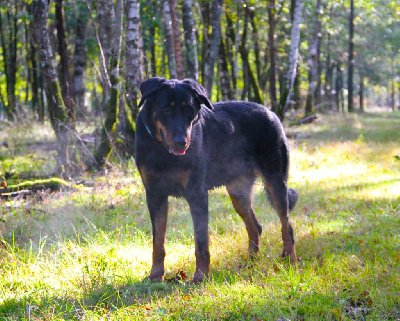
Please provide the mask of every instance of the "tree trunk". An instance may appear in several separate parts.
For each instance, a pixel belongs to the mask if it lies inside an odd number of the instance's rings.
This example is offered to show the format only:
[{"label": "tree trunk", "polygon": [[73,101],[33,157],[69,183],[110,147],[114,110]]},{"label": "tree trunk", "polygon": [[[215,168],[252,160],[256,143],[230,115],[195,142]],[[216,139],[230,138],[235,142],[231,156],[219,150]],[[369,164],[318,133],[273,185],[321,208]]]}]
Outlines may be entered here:
[{"label": "tree trunk", "polygon": [[[392,69],[391,76],[392,79],[391,84],[391,91],[390,89],[391,95],[392,112],[396,111],[396,68],[394,59],[391,59],[391,71]],[[393,56],[395,56],[394,54]]]},{"label": "tree trunk", "polygon": [[17,62],[17,36],[18,30],[17,17],[17,13],[13,14],[13,11],[17,12],[18,9],[13,10],[11,2],[7,4],[8,7],[6,13],[8,28],[8,35],[4,32],[3,27],[3,17],[0,11],[0,37],[2,45],[3,53],[4,72],[6,77],[7,100],[7,104],[5,108],[8,119],[13,119],[13,116],[17,113],[16,106],[16,97],[15,88],[16,84]]},{"label": "tree trunk", "polygon": [[246,95],[248,98],[249,92],[249,64],[247,63],[247,59],[245,49],[247,38],[248,23],[249,19],[249,14],[248,10],[245,10],[244,24],[243,28],[242,37],[240,45],[239,50],[240,51],[243,63],[243,88],[241,96],[241,100],[246,100]]},{"label": "tree trunk", "polygon": [[226,51],[225,44],[222,37],[221,36],[221,40],[219,52],[219,61],[218,66],[220,71],[221,89],[222,96],[222,100],[233,100],[233,93],[231,89],[230,81],[230,77],[228,68],[228,64]]},{"label": "tree trunk", "polygon": [[314,112],[316,91],[317,89],[318,64],[318,52],[320,37],[320,25],[321,27],[320,18],[320,12],[321,0],[317,0],[315,11],[315,17],[313,37],[313,41],[310,50],[310,59],[308,60],[309,72],[309,86],[307,94],[307,98],[306,102],[305,111],[306,114],[312,113]]},{"label": "tree trunk", "polygon": [[245,8],[245,16],[244,27],[241,44],[239,48],[241,56],[243,63],[243,67],[245,75],[244,84],[244,89],[242,95],[242,100],[244,100],[247,95],[250,99],[250,91],[249,84],[252,86],[254,94],[254,101],[260,104],[263,104],[263,101],[260,92],[256,77],[255,77],[253,72],[252,72],[248,56],[249,56],[248,51],[246,46],[247,40],[247,32],[250,15],[249,9]]},{"label": "tree trunk", "polygon": [[321,76],[322,72],[322,66],[320,57],[321,55],[321,49],[322,39],[320,36],[320,39],[318,43],[317,58],[317,73],[316,80],[315,99],[315,104],[317,105],[321,103],[321,98],[322,78]]},{"label": "tree trunk", "polygon": [[71,141],[71,137],[69,127],[68,113],[62,96],[53,60],[49,36],[47,28],[48,0],[36,0],[33,2],[34,10],[34,16],[33,20],[35,27],[35,31],[36,41],[39,46],[41,62],[41,69],[44,80],[50,118],[51,123],[56,135],[58,149],[57,170],[60,174],[65,171],[68,173],[72,165],[69,158],[68,147]]},{"label": "tree trunk", "polygon": [[79,10],[75,32],[75,48],[73,62],[73,72],[72,89],[72,93],[74,98],[75,108],[81,116],[86,113],[84,104],[85,98],[85,85],[84,81],[86,65],[85,45],[87,25],[88,19],[88,11],[84,5],[84,1],[79,1]]},{"label": "tree trunk", "polygon": [[[33,112],[36,113],[37,120],[42,123],[44,122],[43,107],[39,98],[39,72],[37,64],[37,49],[36,44],[34,40],[34,34],[35,32],[33,24],[29,24],[28,31],[29,33],[28,38],[29,46],[28,51],[29,49],[29,55],[28,59],[30,68],[31,92],[32,98],[31,100]],[[28,10],[28,14],[32,15],[32,6],[27,6]]]},{"label": "tree trunk", "polygon": [[364,81],[365,77],[362,75],[360,75],[360,89],[359,93],[360,105],[360,112],[364,112],[365,111],[364,102]]},{"label": "tree trunk", "polygon": [[63,0],[55,0],[55,16],[57,35],[57,48],[60,59],[59,70],[59,75],[61,90],[64,102],[68,111],[69,117],[72,121],[74,118],[74,114],[72,101],[71,97],[70,82],[70,70],[69,55],[67,47],[65,31],[64,13],[63,6]]},{"label": "tree trunk", "polygon": [[192,11],[192,0],[182,0],[182,22],[184,31],[184,35],[186,47],[186,60],[187,64],[186,71],[187,69],[186,76],[195,80],[198,81],[199,78],[198,73],[198,68],[197,49],[195,33],[195,28]]},{"label": "tree trunk", "polygon": [[393,78],[391,82],[391,103],[392,111],[394,112],[396,109],[396,101],[395,97],[396,89],[396,78]]},{"label": "tree trunk", "polygon": [[176,62],[175,51],[174,53],[173,33],[171,21],[171,18],[169,2],[168,0],[163,0],[163,18],[165,37],[165,41],[166,51],[168,59],[169,74],[170,78],[174,79],[178,78]]},{"label": "tree trunk", "polygon": [[127,0],[126,11],[127,12],[126,19],[127,24],[126,31],[126,101],[131,111],[132,120],[135,121],[138,113],[137,106],[139,87],[142,80],[143,69],[142,68],[140,48],[140,4],[139,0]]},{"label": "tree trunk", "polygon": [[[232,80],[232,91],[233,99],[237,98],[237,53],[237,44],[239,41],[239,32],[236,32],[231,16],[226,11],[226,20],[227,24],[226,31],[226,43],[227,43],[226,47],[231,49],[226,52],[231,69],[230,75]],[[238,29],[239,22],[236,27]]]},{"label": "tree trunk", "polygon": [[261,78],[261,66],[260,51],[260,47],[258,39],[258,27],[256,21],[256,15],[253,9],[250,13],[250,21],[252,28],[252,34],[254,53],[255,63],[257,78],[257,82],[259,82]]},{"label": "tree trunk", "polygon": [[[148,39],[150,55],[150,68],[146,68],[146,75],[156,76],[157,74],[156,57],[156,27],[158,28],[159,23],[155,21],[154,21],[148,26],[149,34]],[[162,11],[159,7],[158,2],[158,0],[150,0],[148,3],[148,7],[150,11],[154,15],[155,15]]]},{"label": "tree trunk", "polygon": [[100,143],[96,150],[94,155],[96,164],[90,164],[96,166],[102,166],[105,162],[107,156],[111,150],[111,136],[112,130],[117,118],[120,90],[119,70],[122,36],[123,0],[115,0],[115,29],[113,30],[114,38],[111,54],[110,67],[110,81],[111,85],[109,99],[109,106],[102,130]]},{"label": "tree trunk", "polygon": [[150,73],[153,77],[157,75],[156,60],[155,39],[156,33],[156,29],[154,25],[153,24],[150,28],[150,33],[152,37],[152,38],[150,41],[150,47],[151,59],[150,64],[151,68]]},{"label": "tree trunk", "polygon": [[337,111],[340,111],[340,96],[341,86],[340,71],[340,65],[338,61],[336,64],[336,71],[335,88],[335,99]]},{"label": "tree trunk", "polygon": [[178,79],[183,79],[184,77],[184,73],[182,57],[182,49],[180,39],[181,39],[180,26],[178,16],[178,7],[177,0],[169,0],[171,17],[172,25],[172,30],[174,47],[175,55],[176,67]]},{"label": "tree trunk", "polygon": [[299,52],[300,40],[300,25],[302,12],[303,0],[296,0],[293,18],[291,33],[291,45],[289,57],[289,68],[285,79],[286,87],[285,85],[282,93],[279,106],[276,111],[277,115],[283,120],[284,118],[285,112],[289,107],[291,97],[296,76]]},{"label": "tree trunk", "polygon": [[210,44],[207,55],[205,61],[205,67],[203,80],[203,84],[207,91],[210,98],[212,95],[212,90],[214,78],[214,67],[218,56],[218,52],[220,44],[221,30],[221,19],[223,0],[213,0],[212,6],[211,19],[212,27],[212,31],[210,39]]},{"label": "tree trunk", "polygon": [[114,1],[106,0],[98,0],[96,5],[97,15],[97,24],[99,27],[98,34],[100,42],[100,60],[101,82],[102,87],[103,91],[103,96],[102,109],[107,111],[109,107],[108,104],[110,99],[109,97],[111,84],[110,83],[109,71],[110,69],[110,60],[114,35],[114,24],[115,18]]},{"label": "tree trunk", "polygon": [[349,42],[348,75],[348,112],[353,112],[353,78],[354,70],[353,72],[354,60],[354,44],[353,40],[354,34],[354,0],[350,0],[350,5],[351,5],[350,9],[349,24]]},{"label": "tree trunk", "polygon": [[140,84],[142,80],[143,73],[143,69],[141,61],[141,43],[140,26],[141,22],[140,17],[140,4],[139,0],[127,0],[126,9],[126,80],[125,84],[126,100],[126,104],[120,104],[121,108],[120,113],[120,123],[124,122],[122,134],[124,142],[125,148],[124,152],[128,155],[134,155],[135,134],[134,125],[135,124],[138,112],[137,102]]},{"label": "tree trunk", "polygon": [[268,33],[269,60],[270,60],[269,81],[269,90],[271,105],[271,110],[276,110],[277,102],[276,77],[276,61],[275,56],[276,52],[274,35],[275,37],[275,29],[276,25],[275,12],[276,8],[275,4],[275,0],[269,0],[267,5],[268,17],[269,28]]},{"label": "tree trunk", "polygon": [[331,63],[331,35],[332,34],[328,33],[327,48],[327,54],[325,68],[325,80],[324,87],[325,97],[325,101],[330,102],[331,102],[332,84],[332,74],[333,66]]}]

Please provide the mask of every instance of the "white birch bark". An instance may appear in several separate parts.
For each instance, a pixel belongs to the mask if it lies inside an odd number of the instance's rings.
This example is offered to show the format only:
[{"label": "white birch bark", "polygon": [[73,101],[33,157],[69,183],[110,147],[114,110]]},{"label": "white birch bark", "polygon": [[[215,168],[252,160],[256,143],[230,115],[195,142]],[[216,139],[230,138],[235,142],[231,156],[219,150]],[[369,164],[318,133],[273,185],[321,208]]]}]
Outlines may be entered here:
[{"label": "white birch bark", "polygon": [[298,61],[299,56],[300,34],[300,26],[301,18],[302,14],[303,0],[296,0],[296,4],[294,12],[294,17],[291,32],[291,45],[289,59],[289,69],[287,75],[287,87],[288,93],[283,110],[285,111],[289,106],[290,99],[293,91],[294,80],[295,80]]},{"label": "white birch bark", "polygon": [[142,78],[143,72],[141,61],[140,42],[140,4],[139,0],[127,0],[126,8],[127,12],[126,20],[127,24],[126,37],[126,92],[127,102],[134,114],[136,114],[137,104],[137,95]]}]

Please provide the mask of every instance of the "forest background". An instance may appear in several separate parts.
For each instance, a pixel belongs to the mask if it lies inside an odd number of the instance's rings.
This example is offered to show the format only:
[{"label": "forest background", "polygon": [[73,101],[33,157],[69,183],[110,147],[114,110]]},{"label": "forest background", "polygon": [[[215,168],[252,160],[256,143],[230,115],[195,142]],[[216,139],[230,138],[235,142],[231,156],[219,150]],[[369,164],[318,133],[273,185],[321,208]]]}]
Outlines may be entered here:
[{"label": "forest background", "polygon": [[[369,107],[390,107],[393,111],[399,106],[400,34],[399,21],[400,11],[398,1],[362,0],[302,1],[298,0],[244,1],[157,1],[153,0],[143,1],[77,1],[59,0],[48,3],[44,1],[2,0],[0,30],[1,53],[0,60],[0,110],[2,120],[32,119],[39,122],[49,120],[56,134],[58,146],[57,172],[67,171],[69,175],[85,168],[90,170],[103,164],[111,150],[124,156],[133,154],[134,131],[140,82],[154,75],[181,79],[188,77],[198,80],[208,91],[212,101],[225,100],[248,100],[267,105],[283,119],[286,113],[299,117],[319,111],[351,112],[364,110]],[[87,121],[88,127],[76,126],[77,121]],[[83,136],[94,132],[91,138]]]}]

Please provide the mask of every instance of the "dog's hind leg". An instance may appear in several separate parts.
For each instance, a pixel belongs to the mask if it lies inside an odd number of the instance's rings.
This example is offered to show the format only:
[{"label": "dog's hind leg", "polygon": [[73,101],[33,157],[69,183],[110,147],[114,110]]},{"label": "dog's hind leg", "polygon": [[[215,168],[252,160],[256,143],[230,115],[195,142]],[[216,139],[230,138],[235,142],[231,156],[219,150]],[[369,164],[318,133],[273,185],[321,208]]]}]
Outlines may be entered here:
[{"label": "dog's hind leg", "polygon": [[235,209],[244,221],[248,235],[249,239],[249,257],[253,259],[259,250],[260,244],[260,240],[262,228],[257,219],[254,212],[252,205],[252,187],[256,178],[252,176],[243,176],[239,178],[227,185],[227,189],[233,205]]},{"label": "dog's hind leg", "polygon": [[149,279],[154,282],[163,280],[164,272],[165,245],[166,229],[167,225],[168,205],[168,197],[158,193],[152,192],[147,192],[146,194],[148,207],[151,219],[152,224],[153,236],[153,245],[152,266],[150,274]]},{"label": "dog's hind leg", "polygon": [[279,216],[282,227],[282,231],[283,249],[282,256],[289,258],[291,263],[293,264],[297,261],[296,254],[294,244],[295,242],[293,229],[289,214],[289,205],[288,190],[286,180],[283,175],[276,175],[272,176],[264,176],[264,183],[267,190],[268,195],[272,204]]}]

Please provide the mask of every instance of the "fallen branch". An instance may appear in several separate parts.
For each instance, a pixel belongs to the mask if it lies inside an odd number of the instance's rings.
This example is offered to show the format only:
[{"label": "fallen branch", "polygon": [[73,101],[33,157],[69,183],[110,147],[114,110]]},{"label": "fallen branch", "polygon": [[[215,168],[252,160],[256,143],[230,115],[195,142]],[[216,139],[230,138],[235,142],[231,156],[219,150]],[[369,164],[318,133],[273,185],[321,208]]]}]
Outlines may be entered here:
[{"label": "fallen branch", "polygon": [[20,197],[24,197],[32,194],[32,191],[30,190],[22,190],[14,192],[2,192],[6,190],[0,190],[0,198],[2,199],[6,199]]},{"label": "fallen branch", "polygon": [[318,120],[319,120],[319,118],[317,114],[312,114],[308,116],[299,120],[297,123],[297,124],[302,125],[300,124],[305,124],[312,123]]}]

